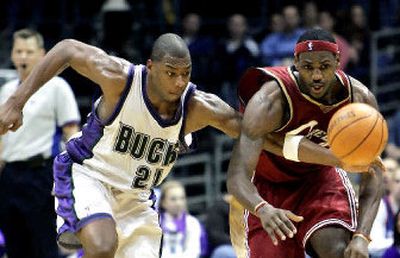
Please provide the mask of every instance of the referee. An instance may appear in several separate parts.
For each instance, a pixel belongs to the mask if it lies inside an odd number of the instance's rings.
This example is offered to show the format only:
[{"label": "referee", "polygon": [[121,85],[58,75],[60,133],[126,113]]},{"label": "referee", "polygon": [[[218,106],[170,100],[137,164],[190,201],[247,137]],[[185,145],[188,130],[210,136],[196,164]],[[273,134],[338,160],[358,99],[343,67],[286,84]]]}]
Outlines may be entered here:
[{"label": "referee", "polygon": [[[77,104],[70,86],[61,77],[55,77],[47,83],[36,93],[31,97],[23,110],[23,126],[16,132],[10,132],[1,137],[1,158],[3,166],[0,176],[0,228],[4,233],[8,258],[58,258],[58,248],[56,242],[56,216],[54,208],[54,199],[51,194],[53,184],[52,167],[52,158],[60,152],[60,145],[62,138],[66,139],[78,131],[80,118]],[[17,89],[19,84],[25,80],[34,67],[41,59],[45,53],[42,36],[38,32],[24,28],[14,33],[11,59],[18,72],[19,78],[11,81],[2,86],[0,90],[0,103],[4,102]]]}]

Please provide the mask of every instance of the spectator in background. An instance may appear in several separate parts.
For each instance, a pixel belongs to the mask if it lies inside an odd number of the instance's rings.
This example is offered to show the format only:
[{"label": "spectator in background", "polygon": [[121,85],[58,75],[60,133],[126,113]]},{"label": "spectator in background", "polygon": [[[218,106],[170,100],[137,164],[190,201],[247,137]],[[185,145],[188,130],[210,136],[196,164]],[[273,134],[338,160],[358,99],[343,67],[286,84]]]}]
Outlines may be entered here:
[{"label": "spectator in background", "polygon": [[208,238],[210,244],[211,254],[211,258],[235,258],[236,256],[230,240],[229,213],[229,205],[233,195],[228,194],[224,194],[222,200],[219,200],[212,206],[207,210],[206,219],[206,227]]},{"label": "spectator in background", "polygon": [[[56,216],[53,197],[51,193],[53,185],[53,176],[52,169],[53,159],[60,151],[62,139],[67,139],[79,130],[78,126],[80,118],[77,104],[70,86],[61,77],[55,77],[49,81],[37,92],[30,98],[23,110],[24,118],[24,123],[18,131],[8,133],[1,137],[1,161],[5,163],[0,179],[0,225],[5,237],[7,254],[9,258],[53,258],[58,256],[58,248],[56,242]],[[8,82],[0,89],[0,103],[4,103],[17,89],[21,83],[26,80],[31,71],[43,57],[45,53],[43,38],[38,32],[24,28],[14,33],[11,59],[16,68],[19,78]]]},{"label": "spectator in background", "polygon": [[199,258],[202,253],[201,247],[202,228],[200,222],[193,216],[189,214],[187,210],[186,195],[184,187],[179,181],[166,181],[161,187],[160,210],[160,224],[163,232],[162,245],[162,258]]},{"label": "spectator in background", "polygon": [[283,32],[275,32],[268,35],[265,38],[261,43],[260,47],[262,58],[263,65],[276,66],[285,65],[290,64],[293,60],[293,51],[297,40],[304,31],[300,26],[300,19],[297,7],[291,5],[287,6],[283,9],[283,15],[285,24]]},{"label": "spectator in background", "polygon": [[359,80],[367,85],[369,84],[369,65],[370,61],[369,50],[369,44],[370,32],[368,26],[366,17],[365,12],[361,5],[353,5],[351,8],[350,19],[350,23],[346,27],[346,32],[345,36],[357,53],[354,57],[358,57],[350,60],[347,71],[350,75],[359,79]]},{"label": "spectator in background", "polygon": [[383,256],[381,257],[384,258],[400,258],[400,212],[398,212],[395,217],[394,234],[394,242],[392,246],[385,251]]},{"label": "spectator in background", "polygon": [[388,118],[389,134],[388,144],[386,148],[386,154],[390,157],[399,161],[400,159],[400,108],[395,114],[394,116],[389,119]]},{"label": "spectator in background", "polygon": [[306,2],[303,7],[303,27],[306,29],[314,29],[318,27],[318,17],[319,19],[318,8],[314,1],[308,1],[310,2]]},{"label": "spectator in background", "polygon": [[319,26],[323,29],[330,32],[334,36],[339,48],[340,54],[340,69],[345,70],[350,59],[355,61],[358,60],[358,54],[356,50],[351,46],[350,45],[346,39],[334,31],[335,21],[334,17],[328,12],[321,12],[319,16]]},{"label": "spectator in background", "polygon": [[209,91],[214,91],[210,85],[213,81],[213,76],[210,76],[210,67],[209,67],[211,59],[214,53],[214,43],[211,37],[201,35],[201,18],[198,14],[192,13],[188,13],[184,18],[182,24],[182,37],[188,46],[192,59],[192,63],[193,63],[191,75],[193,80],[196,81],[198,86],[202,89]]},{"label": "spectator in background", "polygon": [[398,161],[390,157],[387,157],[383,159],[383,163],[385,167],[386,171],[387,172],[383,174],[383,182],[385,190],[385,195],[388,195],[390,192],[390,184],[393,173],[395,172],[398,167],[399,169],[399,165]]},{"label": "spectator in background", "polygon": [[258,45],[253,38],[248,35],[248,27],[246,18],[241,14],[235,14],[228,18],[227,26],[229,37],[220,43],[217,50],[217,72],[221,82],[220,97],[233,107],[238,108],[238,101],[236,91],[236,84],[240,76],[249,66],[253,66],[258,63],[259,51]]},{"label": "spectator in background", "polygon": [[383,197],[381,201],[377,215],[374,222],[370,233],[372,240],[369,246],[369,251],[371,258],[378,258],[382,257],[383,252],[393,244],[393,232],[395,221],[395,214],[399,211],[400,203],[400,167],[397,166],[396,170],[389,175],[390,179],[389,184],[389,194]]}]

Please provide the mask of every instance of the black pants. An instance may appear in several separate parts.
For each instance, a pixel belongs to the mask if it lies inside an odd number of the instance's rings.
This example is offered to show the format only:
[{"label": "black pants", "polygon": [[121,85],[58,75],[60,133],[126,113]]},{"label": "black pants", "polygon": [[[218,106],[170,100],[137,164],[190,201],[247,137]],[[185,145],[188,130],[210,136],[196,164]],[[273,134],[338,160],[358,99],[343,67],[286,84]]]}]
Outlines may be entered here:
[{"label": "black pants", "polygon": [[2,230],[6,240],[6,251],[9,258],[54,258],[58,257],[58,249],[56,241],[56,215],[54,209],[54,199],[51,194],[53,184],[52,167],[52,160],[41,160],[7,163],[0,175],[0,229]]}]

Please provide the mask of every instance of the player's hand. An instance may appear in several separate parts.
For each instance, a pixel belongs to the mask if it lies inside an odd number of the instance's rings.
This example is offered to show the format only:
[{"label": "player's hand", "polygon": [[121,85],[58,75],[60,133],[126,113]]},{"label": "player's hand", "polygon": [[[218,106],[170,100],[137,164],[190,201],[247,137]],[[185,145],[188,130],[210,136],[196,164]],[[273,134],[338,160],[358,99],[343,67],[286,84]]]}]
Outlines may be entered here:
[{"label": "player's hand", "polygon": [[283,241],[288,237],[291,238],[298,232],[292,221],[299,222],[303,220],[303,217],[295,215],[290,211],[276,208],[271,205],[267,204],[260,209],[257,214],[261,221],[262,225],[264,229],[268,234],[272,241],[274,245],[278,245],[278,238]]},{"label": "player's hand", "polygon": [[364,239],[358,237],[354,237],[350,242],[345,250],[344,258],[367,258],[369,257],[368,250],[368,242]]},{"label": "player's hand", "polygon": [[0,135],[2,135],[6,133],[10,130],[12,131],[16,131],[22,124],[22,110],[16,107],[11,102],[7,101],[7,102],[0,106]]},{"label": "player's hand", "polygon": [[361,172],[367,172],[374,173],[374,169],[378,169],[377,168],[383,171],[385,171],[385,168],[382,161],[380,157],[377,157],[374,161],[367,165],[362,166],[358,166],[350,165],[343,163],[340,166],[341,168],[348,172],[358,173]]}]

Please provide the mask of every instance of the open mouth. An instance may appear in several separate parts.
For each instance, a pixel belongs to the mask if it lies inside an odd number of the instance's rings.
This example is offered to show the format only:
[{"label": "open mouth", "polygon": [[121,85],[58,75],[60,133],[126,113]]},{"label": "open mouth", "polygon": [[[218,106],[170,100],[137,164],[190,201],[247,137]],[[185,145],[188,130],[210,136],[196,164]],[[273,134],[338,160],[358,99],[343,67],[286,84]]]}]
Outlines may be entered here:
[{"label": "open mouth", "polygon": [[319,85],[314,85],[311,87],[311,91],[316,94],[317,94],[321,93],[324,87],[322,84],[317,84]]}]

